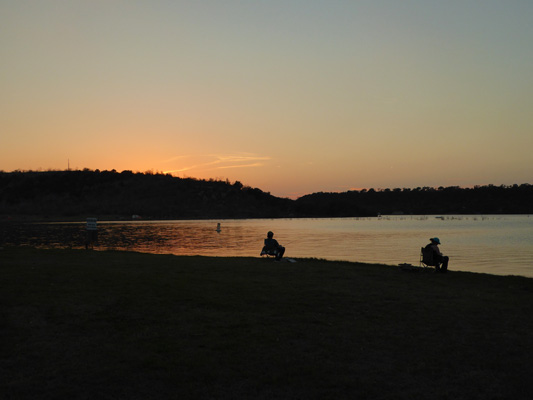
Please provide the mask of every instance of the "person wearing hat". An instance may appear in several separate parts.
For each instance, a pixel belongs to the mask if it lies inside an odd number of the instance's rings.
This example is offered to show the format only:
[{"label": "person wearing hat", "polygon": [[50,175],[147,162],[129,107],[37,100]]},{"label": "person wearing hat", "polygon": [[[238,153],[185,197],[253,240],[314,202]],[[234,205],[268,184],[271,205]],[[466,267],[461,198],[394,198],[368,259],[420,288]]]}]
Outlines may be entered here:
[{"label": "person wearing hat", "polygon": [[267,234],[267,238],[264,241],[264,246],[261,252],[261,255],[274,255],[277,262],[283,257],[285,251],[285,247],[281,246],[277,241],[278,240],[273,239],[273,232],[269,231]]},{"label": "person wearing hat", "polygon": [[439,237],[429,238],[430,242],[427,246],[426,244],[426,249],[430,249],[433,253],[433,259],[436,263],[435,267],[437,272],[442,272],[446,274],[449,260],[449,257],[442,254],[438,246],[441,244]]}]

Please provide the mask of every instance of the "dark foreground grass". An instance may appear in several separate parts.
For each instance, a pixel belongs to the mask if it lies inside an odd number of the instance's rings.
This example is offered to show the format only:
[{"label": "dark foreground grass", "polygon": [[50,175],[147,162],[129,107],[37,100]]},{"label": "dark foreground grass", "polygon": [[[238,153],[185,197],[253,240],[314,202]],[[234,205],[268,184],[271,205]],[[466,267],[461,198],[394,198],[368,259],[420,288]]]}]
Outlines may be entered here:
[{"label": "dark foreground grass", "polygon": [[262,259],[159,256],[123,252],[17,249],[0,250],[0,398],[5,399],[454,399],[533,399],[532,373],[533,279],[454,272],[444,275],[405,272],[393,267],[303,259],[295,263],[277,263]]}]

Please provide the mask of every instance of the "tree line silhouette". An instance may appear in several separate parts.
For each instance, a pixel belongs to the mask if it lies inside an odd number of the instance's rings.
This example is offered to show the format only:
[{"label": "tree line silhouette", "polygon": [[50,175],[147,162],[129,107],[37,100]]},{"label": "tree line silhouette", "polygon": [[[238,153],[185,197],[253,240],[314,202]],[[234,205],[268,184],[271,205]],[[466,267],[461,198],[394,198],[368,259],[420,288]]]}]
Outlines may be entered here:
[{"label": "tree line silhouette", "polygon": [[399,214],[432,215],[439,214],[529,214],[533,212],[533,185],[527,184],[508,186],[500,185],[476,186],[472,188],[448,187],[430,188],[432,187],[394,189],[350,191],[342,193],[316,193],[304,196],[297,200],[298,213],[318,216],[349,216],[347,214],[360,215]]},{"label": "tree line silhouette", "polygon": [[471,188],[452,187],[401,189],[374,189],[336,193],[317,193],[306,195],[295,200],[276,197],[259,189],[236,182],[182,178],[162,173],[122,171],[105,171],[84,169],[73,171],[28,171],[0,172],[0,216],[4,219],[75,219],[93,216],[103,219],[130,219],[134,214],[146,219],[260,218],[303,217],[356,217],[386,214],[530,214],[533,210],[533,186],[529,184],[506,186],[478,186]]}]

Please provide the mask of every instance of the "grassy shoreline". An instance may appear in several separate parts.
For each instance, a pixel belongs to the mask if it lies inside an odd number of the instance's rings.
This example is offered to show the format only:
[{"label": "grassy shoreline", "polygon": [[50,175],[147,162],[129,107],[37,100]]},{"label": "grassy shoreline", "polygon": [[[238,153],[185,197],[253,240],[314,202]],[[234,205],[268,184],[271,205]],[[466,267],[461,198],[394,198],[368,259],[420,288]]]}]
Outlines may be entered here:
[{"label": "grassy shoreline", "polygon": [[185,257],[124,252],[9,248],[0,251],[0,298],[2,355],[0,365],[0,391],[5,399],[288,399],[528,399],[533,397],[532,368],[533,342],[533,279],[450,271],[447,275],[403,272],[396,267],[320,260],[300,260],[296,263],[277,263],[259,258]]}]

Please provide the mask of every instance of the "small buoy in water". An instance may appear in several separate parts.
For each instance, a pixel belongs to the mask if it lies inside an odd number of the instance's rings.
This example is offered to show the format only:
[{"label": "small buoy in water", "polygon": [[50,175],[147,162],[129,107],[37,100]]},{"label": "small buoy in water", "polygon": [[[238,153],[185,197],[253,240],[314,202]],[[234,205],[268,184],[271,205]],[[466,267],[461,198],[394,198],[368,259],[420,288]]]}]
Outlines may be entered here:
[{"label": "small buoy in water", "polygon": [[221,225],[219,222],[217,225],[216,231],[219,232],[221,231]]}]

